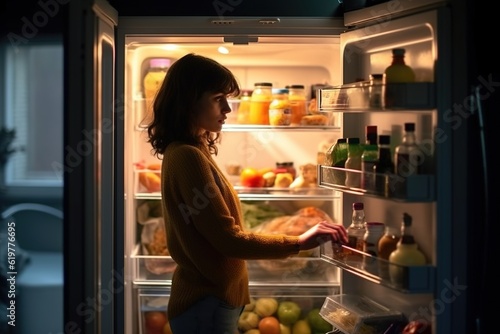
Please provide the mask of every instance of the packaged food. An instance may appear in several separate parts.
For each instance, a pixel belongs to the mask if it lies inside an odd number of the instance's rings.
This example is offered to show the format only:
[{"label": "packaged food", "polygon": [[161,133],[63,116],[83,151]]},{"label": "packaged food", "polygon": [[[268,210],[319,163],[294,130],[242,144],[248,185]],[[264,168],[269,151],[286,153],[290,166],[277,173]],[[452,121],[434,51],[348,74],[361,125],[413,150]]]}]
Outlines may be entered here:
[{"label": "packaged food", "polygon": [[273,89],[273,100],[269,106],[269,124],[275,126],[290,125],[292,116],[291,113],[290,102],[288,99],[288,89]]},{"label": "packaged food", "polygon": [[248,123],[258,125],[269,125],[269,107],[272,100],[272,83],[266,82],[258,82],[260,83],[255,83],[255,87],[252,94],[250,102],[250,107],[248,117]]}]

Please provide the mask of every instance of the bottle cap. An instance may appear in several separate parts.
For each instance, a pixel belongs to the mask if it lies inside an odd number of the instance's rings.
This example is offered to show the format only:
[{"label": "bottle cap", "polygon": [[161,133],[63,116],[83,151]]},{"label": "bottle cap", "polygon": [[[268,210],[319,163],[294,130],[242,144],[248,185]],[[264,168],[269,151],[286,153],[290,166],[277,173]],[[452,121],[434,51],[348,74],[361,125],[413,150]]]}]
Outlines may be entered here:
[{"label": "bottle cap", "polygon": [[347,138],[347,143],[350,144],[359,144],[360,142],[359,138],[357,137],[351,137]]},{"label": "bottle cap", "polygon": [[153,68],[165,68],[170,66],[171,64],[171,63],[170,59],[160,58],[155,58],[150,60],[150,67]]},{"label": "bottle cap", "polygon": [[353,205],[353,210],[363,210],[364,208],[364,204],[361,202],[354,202]]},{"label": "bottle cap", "polygon": [[379,135],[379,144],[384,145],[389,145],[390,143],[390,135]]},{"label": "bottle cap", "polygon": [[339,138],[338,140],[337,138],[337,143],[347,143],[347,138]]},{"label": "bottle cap", "polygon": [[404,127],[405,131],[415,131],[415,123],[404,123]]},{"label": "bottle cap", "polygon": [[403,48],[396,48],[392,50],[392,54],[395,56],[404,56],[405,54],[405,49]]},{"label": "bottle cap", "polygon": [[377,133],[377,126],[373,125],[368,125],[370,126],[366,126],[366,134]]}]

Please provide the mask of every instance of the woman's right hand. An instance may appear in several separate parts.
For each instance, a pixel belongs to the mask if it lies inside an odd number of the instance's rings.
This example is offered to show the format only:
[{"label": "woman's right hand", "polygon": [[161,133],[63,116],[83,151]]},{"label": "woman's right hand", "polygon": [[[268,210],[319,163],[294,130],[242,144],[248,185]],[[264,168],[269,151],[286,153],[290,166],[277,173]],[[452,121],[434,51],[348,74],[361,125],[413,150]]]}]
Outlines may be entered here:
[{"label": "woman's right hand", "polygon": [[342,225],[338,224],[332,224],[326,221],[322,221],[319,223],[300,235],[299,236],[299,244],[300,250],[308,250],[316,247],[323,243],[331,240],[333,242],[346,244],[348,240],[346,229]]}]

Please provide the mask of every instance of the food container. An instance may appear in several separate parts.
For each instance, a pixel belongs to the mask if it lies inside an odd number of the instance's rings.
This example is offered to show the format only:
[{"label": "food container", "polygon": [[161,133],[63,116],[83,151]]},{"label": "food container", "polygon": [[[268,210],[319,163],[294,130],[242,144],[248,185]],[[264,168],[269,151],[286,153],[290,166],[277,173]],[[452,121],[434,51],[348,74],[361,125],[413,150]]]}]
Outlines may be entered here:
[{"label": "food container", "polygon": [[389,327],[406,322],[402,312],[391,310],[381,305],[366,297],[354,295],[340,294],[340,295],[327,296],[319,314],[326,320],[346,334],[362,333],[365,334],[383,334]]}]

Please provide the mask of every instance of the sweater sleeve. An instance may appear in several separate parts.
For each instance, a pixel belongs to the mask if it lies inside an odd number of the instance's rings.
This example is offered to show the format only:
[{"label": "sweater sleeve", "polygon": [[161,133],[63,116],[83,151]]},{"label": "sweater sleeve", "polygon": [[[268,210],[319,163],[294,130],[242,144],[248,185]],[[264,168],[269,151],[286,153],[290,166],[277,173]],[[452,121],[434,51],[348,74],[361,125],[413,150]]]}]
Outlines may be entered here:
[{"label": "sweater sleeve", "polygon": [[198,233],[214,248],[220,253],[226,256],[244,259],[263,259],[284,258],[299,253],[298,236],[256,234],[243,230],[241,222],[242,218],[239,199],[226,183],[217,184],[214,174],[209,158],[204,155],[202,151],[193,146],[183,145],[167,154],[167,165],[164,171],[166,176],[163,182],[164,193],[172,197],[170,203],[176,203],[175,206],[171,205],[168,210],[176,210],[183,221],[175,224],[191,224]]}]

